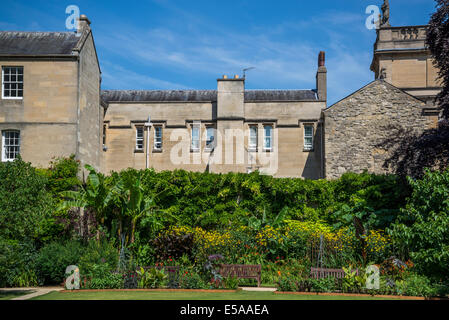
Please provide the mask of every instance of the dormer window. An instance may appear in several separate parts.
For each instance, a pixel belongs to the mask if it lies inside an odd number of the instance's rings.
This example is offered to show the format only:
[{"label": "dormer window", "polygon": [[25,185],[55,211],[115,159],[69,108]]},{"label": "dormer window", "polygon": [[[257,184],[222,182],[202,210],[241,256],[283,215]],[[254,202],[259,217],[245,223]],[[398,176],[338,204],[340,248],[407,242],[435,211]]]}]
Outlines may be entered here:
[{"label": "dormer window", "polygon": [[2,67],[2,99],[23,99],[23,67],[11,67]]}]

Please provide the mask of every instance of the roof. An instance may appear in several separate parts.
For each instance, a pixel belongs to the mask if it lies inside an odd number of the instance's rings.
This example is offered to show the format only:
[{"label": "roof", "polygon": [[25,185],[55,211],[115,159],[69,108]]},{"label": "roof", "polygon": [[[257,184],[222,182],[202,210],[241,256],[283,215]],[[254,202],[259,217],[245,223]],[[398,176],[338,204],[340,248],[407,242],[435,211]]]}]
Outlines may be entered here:
[{"label": "roof", "polygon": [[425,105],[423,101],[401,89],[382,79],[377,79],[370,82],[364,86],[357,90],[330,106],[326,108],[323,112],[326,112],[332,108],[351,98],[356,94],[374,85],[382,84],[390,88],[391,89],[397,90],[404,94],[404,95],[409,97],[422,104]]},{"label": "roof", "polygon": [[[104,101],[108,103],[115,102],[212,102],[217,101],[217,90],[128,90],[103,90],[101,96]],[[246,90],[244,94],[245,102],[258,101],[268,102],[271,101],[317,101],[318,99],[315,90]]]},{"label": "roof", "polygon": [[80,39],[80,36],[73,32],[29,32],[7,31],[0,31],[0,55],[70,55]]}]

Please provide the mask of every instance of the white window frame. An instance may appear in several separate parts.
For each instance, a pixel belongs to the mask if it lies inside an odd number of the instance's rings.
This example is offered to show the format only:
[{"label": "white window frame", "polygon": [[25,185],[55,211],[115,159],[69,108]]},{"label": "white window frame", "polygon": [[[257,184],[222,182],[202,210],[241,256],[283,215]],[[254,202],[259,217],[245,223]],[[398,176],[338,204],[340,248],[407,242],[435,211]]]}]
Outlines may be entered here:
[{"label": "white window frame", "polygon": [[[24,86],[23,88],[24,80],[24,67],[22,66],[2,66],[1,84],[2,83],[1,89],[1,93],[2,99],[7,100],[23,100]],[[15,80],[17,81],[11,82],[13,81],[8,81],[9,84],[15,83],[16,84],[22,84],[22,96],[18,97],[12,97],[10,96],[8,97],[4,95],[5,91],[5,69],[8,68],[14,68],[18,69],[21,68],[22,70],[22,81],[18,81],[18,79]],[[18,75],[17,71],[16,73],[16,77]],[[16,89],[16,91],[18,90],[20,89]]]},{"label": "white window frame", "polygon": [[[143,151],[144,149],[144,127],[142,126],[136,126],[136,141],[135,150],[138,151]],[[139,132],[141,129],[142,134],[143,135],[139,136]],[[141,147],[139,146],[139,142],[141,143]]]},{"label": "white window frame", "polygon": [[[305,124],[304,127],[304,150],[308,151],[312,151],[314,148],[314,125],[312,124]],[[309,136],[306,132],[306,128],[311,128],[312,132]],[[311,139],[311,144],[307,143],[307,139]]]},{"label": "white window frame", "polygon": [[[263,127],[264,132],[263,149],[265,151],[272,151],[273,149],[273,134],[274,126],[271,124],[264,124]],[[269,127],[270,127],[270,136],[267,136],[266,133],[266,128]],[[268,138],[270,142],[269,147],[269,149],[266,145],[266,142]]]},{"label": "white window frame", "polygon": [[[155,126],[154,127],[154,139],[153,150],[157,150],[158,151],[162,150],[163,146],[163,130],[162,126],[157,125]],[[160,132],[160,137],[157,136],[158,129]]]},{"label": "white window frame", "polygon": [[[201,125],[198,123],[193,123],[191,127],[191,151],[194,152],[199,152],[201,147]],[[197,131],[197,136],[194,140],[194,132]]]},{"label": "white window frame", "polygon": [[[211,151],[209,150],[213,150],[215,148],[216,140],[216,130],[214,126],[210,125],[208,126],[206,126],[206,140],[205,149]],[[209,137],[208,133],[212,130],[212,135],[210,136],[214,139],[210,142],[209,141]]]},{"label": "white window frame", "polygon": [[[249,151],[257,151],[258,149],[258,125],[249,125],[249,134],[248,147]],[[252,135],[254,131],[252,130],[255,129],[255,136]],[[255,139],[255,141],[252,140]]]},{"label": "white window frame", "polygon": [[[20,153],[20,145],[21,143],[20,130],[3,130],[2,133],[2,153],[1,151],[2,157],[2,162],[7,162],[14,161]],[[6,141],[6,134],[9,133],[18,133],[18,144],[12,144],[14,145],[8,144],[7,146]],[[17,147],[18,149],[17,153],[15,158],[7,158],[6,149],[8,147]],[[12,139],[9,136],[8,139]]]}]

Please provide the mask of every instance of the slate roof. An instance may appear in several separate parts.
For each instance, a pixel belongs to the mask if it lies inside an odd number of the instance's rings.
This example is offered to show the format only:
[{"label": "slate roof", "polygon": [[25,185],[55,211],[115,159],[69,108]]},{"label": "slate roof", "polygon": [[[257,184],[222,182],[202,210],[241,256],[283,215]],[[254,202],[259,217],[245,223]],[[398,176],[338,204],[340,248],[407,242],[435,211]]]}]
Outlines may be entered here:
[{"label": "slate roof", "polygon": [[[140,91],[132,90],[103,90],[101,95],[102,100],[108,103],[113,102],[212,102],[217,101],[217,90],[144,90]],[[318,100],[317,96],[314,90],[246,90],[244,95],[245,99],[245,102],[258,101],[303,101]]]},{"label": "slate roof", "polygon": [[73,50],[76,46],[80,38],[73,32],[29,32],[7,31],[0,31],[0,55],[71,55]]}]

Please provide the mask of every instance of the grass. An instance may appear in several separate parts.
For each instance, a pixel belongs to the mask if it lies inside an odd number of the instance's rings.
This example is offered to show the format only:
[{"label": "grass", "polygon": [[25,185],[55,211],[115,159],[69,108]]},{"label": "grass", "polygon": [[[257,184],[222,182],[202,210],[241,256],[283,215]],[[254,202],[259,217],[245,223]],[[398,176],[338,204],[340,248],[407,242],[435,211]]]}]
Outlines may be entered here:
[{"label": "grass", "polygon": [[275,294],[271,292],[253,292],[243,291],[224,293],[214,292],[210,293],[206,292],[148,292],[116,291],[112,292],[105,291],[101,292],[51,292],[47,294],[33,298],[33,300],[391,300],[386,298],[366,297],[325,296],[313,295],[293,295]]},{"label": "grass", "polygon": [[0,290],[0,300],[8,300],[27,294],[31,293],[34,291],[26,290]]}]

